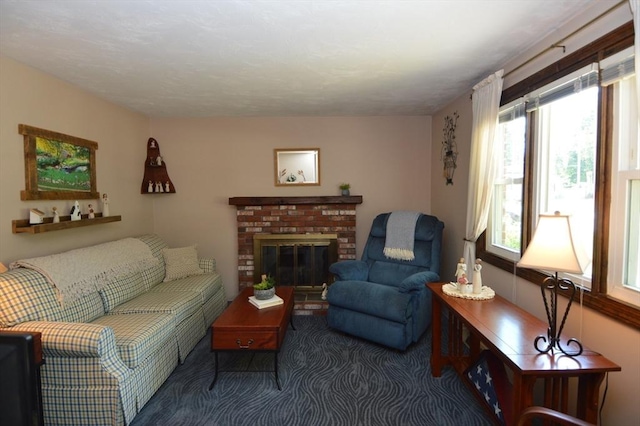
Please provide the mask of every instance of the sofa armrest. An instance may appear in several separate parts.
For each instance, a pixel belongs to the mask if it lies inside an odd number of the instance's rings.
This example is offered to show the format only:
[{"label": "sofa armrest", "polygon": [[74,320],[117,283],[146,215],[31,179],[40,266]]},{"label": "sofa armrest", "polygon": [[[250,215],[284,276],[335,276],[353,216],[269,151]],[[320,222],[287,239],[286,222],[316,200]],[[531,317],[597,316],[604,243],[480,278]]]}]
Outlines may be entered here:
[{"label": "sofa armrest", "polygon": [[85,358],[98,358],[113,354],[117,356],[115,337],[113,331],[110,327],[87,323],[31,321],[19,324],[11,328],[11,330],[41,332],[42,338],[43,352],[45,356]]},{"label": "sofa armrest", "polygon": [[435,282],[439,280],[439,275],[434,272],[428,271],[424,271],[422,272],[416,273],[404,279],[397,288],[402,292],[408,292],[412,291],[421,290],[425,288],[425,284],[431,282]]},{"label": "sofa armrest", "polygon": [[329,271],[337,277],[337,281],[367,281],[369,268],[367,263],[363,261],[353,260],[340,261],[329,266]]},{"label": "sofa armrest", "polygon": [[[65,414],[56,413],[51,417],[53,423],[58,423],[62,419],[72,419],[73,424],[98,424],[90,420],[99,418],[103,421],[111,423],[116,421],[116,415],[103,414],[100,418],[101,413],[109,413],[122,410],[125,424],[129,424],[135,415],[136,411],[135,401],[136,393],[135,372],[120,359],[117,349],[114,332],[111,327],[96,324],[84,323],[37,321],[20,323],[10,330],[34,331],[40,332],[44,359],[44,364],[41,369],[42,388],[47,390],[48,394],[47,398],[55,398],[56,407],[73,407],[74,411],[65,418]],[[95,401],[113,405],[111,409],[104,408]]]},{"label": "sofa armrest", "polygon": [[199,267],[205,271],[205,273],[211,273],[216,271],[216,260],[213,258],[199,258]]}]

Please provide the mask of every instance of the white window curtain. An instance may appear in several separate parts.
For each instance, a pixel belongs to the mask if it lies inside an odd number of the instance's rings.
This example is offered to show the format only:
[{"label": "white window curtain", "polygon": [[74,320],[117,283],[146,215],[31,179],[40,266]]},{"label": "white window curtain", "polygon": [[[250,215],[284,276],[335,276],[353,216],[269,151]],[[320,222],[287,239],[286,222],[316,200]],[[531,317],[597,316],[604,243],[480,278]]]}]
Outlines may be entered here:
[{"label": "white window curtain", "polygon": [[467,208],[465,240],[464,245],[464,256],[468,271],[472,271],[476,256],[476,240],[486,228],[489,209],[492,196],[496,171],[495,148],[495,135],[498,122],[499,108],[503,82],[503,70],[499,70],[473,87],[472,102],[472,133]]},{"label": "white window curtain", "polygon": [[[640,108],[640,39],[640,0],[629,0],[629,1],[633,16],[634,27],[635,37],[634,41],[635,55],[635,71],[636,86],[638,89],[636,91],[638,103],[637,104]],[[640,126],[640,114],[638,118]]]}]

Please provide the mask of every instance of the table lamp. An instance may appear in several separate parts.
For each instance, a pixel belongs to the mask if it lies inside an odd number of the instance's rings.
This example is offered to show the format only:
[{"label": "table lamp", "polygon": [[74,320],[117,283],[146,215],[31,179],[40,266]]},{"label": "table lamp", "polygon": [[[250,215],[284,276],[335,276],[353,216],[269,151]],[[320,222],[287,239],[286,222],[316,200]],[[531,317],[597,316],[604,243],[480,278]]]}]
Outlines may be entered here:
[{"label": "table lamp", "polygon": [[[556,348],[566,355],[571,356],[576,356],[581,354],[583,350],[581,343],[575,338],[568,339],[567,349],[561,344],[560,337],[571,307],[576,290],[575,284],[568,279],[558,277],[558,272],[564,272],[582,274],[588,262],[587,257],[581,247],[575,244],[572,233],[570,222],[570,216],[556,212],[552,214],[541,214],[534,234],[521,259],[517,264],[518,267],[550,271],[554,271],[554,275],[546,278],[543,283],[541,290],[543,300],[549,325],[547,336],[541,335],[535,338],[534,345],[540,353],[546,353]],[[560,290],[569,292],[569,300],[559,327],[557,327],[557,295]],[[575,346],[577,350],[568,350],[571,345]]]}]

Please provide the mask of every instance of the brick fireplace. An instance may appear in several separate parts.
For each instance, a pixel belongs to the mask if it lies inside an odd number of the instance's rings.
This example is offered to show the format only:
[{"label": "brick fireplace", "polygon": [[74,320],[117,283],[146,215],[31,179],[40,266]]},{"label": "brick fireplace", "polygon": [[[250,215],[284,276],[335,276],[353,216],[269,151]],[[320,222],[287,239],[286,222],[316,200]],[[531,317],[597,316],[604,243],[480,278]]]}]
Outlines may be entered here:
[{"label": "brick fireplace", "polygon": [[320,196],[316,197],[234,197],[229,199],[229,204],[237,207],[238,265],[239,291],[254,284],[254,235],[259,234],[337,234],[337,260],[356,259],[355,235],[356,231],[356,206],[362,203],[362,196]]}]

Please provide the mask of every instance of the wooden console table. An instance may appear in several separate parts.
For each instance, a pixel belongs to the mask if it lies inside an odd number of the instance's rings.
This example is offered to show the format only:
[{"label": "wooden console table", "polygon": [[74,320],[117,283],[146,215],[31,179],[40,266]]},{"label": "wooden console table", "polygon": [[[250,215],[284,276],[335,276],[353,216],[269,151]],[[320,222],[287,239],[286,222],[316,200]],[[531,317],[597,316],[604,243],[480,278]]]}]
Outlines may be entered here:
[{"label": "wooden console table", "polygon": [[[534,348],[534,339],[539,335],[545,335],[549,325],[498,295],[491,299],[479,301],[447,296],[442,289],[443,283],[431,283],[427,285],[433,291],[432,330],[432,348],[431,367],[433,376],[440,377],[443,366],[451,364],[460,375],[478,359],[481,343],[500,359],[513,373],[512,405],[512,419],[506,419],[508,424],[514,424],[524,409],[533,405],[543,405],[566,413],[568,408],[568,378],[578,378],[576,416],[597,425],[599,402],[599,387],[608,371],[621,371],[621,367],[599,354],[585,347],[581,356],[569,357],[560,352],[541,354]],[[449,311],[447,353],[443,353],[441,344],[442,332],[441,316],[443,308]],[[544,403],[534,403],[533,387],[538,378],[544,379]],[[470,332],[470,349],[465,352],[463,340],[463,326]]]}]

